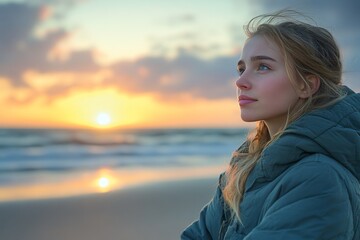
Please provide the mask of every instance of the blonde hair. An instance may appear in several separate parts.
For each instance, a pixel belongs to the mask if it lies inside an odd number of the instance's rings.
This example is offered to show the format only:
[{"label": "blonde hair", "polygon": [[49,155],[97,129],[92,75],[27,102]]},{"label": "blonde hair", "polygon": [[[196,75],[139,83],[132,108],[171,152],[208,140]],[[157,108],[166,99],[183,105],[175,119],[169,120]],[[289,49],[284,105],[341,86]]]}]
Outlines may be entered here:
[{"label": "blonde hair", "polygon": [[249,134],[247,143],[234,152],[231,162],[226,173],[226,184],[223,190],[223,195],[233,214],[240,222],[240,203],[244,196],[245,183],[250,173],[259,160],[264,149],[279,138],[288,125],[306,113],[315,109],[322,108],[330,105],[341,99],[343,95],[341,86],[342,66],[339,49],[333,37],[329,31],[323,28],[292,18],[294,14],[301,16],[295,11],[285,10],[269,15],[261,15],[254,18],[244,27],[248,39],[256,35],[260,35],[275,43],[280,49],[285,61],[285,67],[291,84],[296,88],[311,92],[311,81],[309,75],[318,78],[320,82],[320,87],[316,92],[305,99],[300,99],[288,112],[287,122],[281,131],[271,137],[264,121],[259,121],[253,133]]}]

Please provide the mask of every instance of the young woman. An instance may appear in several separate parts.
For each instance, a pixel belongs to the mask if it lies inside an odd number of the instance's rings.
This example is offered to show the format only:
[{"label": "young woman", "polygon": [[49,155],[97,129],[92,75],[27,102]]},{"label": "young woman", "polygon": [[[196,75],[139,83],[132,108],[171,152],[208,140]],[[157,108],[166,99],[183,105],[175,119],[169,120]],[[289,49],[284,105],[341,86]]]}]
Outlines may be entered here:
[{"label": "young woman", "polygon": [[236,82],[241,113],[241,118],[245,121],[258,121],[257,127],[247,140],[234,154],[227,171],[220,176],[219,186],[213,199],[201,211],[200,218],[189,226],[181,235],[181,239],[205,239],[262,240],[283,239],[360,240],[360,96],[341,84],[342,67],[339,50],[332,36],[326,29],[296,20],[284,18],[284,11],[273,15],[260,16],[251,20],[245,29],[248,37],[238,64],[239,77]]}]

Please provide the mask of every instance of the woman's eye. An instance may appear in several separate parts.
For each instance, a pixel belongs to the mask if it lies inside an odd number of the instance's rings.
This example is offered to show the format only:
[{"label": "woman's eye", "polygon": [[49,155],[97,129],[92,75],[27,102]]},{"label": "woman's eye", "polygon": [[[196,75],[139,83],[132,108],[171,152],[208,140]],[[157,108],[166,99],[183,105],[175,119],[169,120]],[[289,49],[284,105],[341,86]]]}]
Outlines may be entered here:
[{"label": "woman's eye", "polygon": [[258,67],[258,71],[264,71],[269,70],[271,69],[267,66],[263,64],[260,64]]}]

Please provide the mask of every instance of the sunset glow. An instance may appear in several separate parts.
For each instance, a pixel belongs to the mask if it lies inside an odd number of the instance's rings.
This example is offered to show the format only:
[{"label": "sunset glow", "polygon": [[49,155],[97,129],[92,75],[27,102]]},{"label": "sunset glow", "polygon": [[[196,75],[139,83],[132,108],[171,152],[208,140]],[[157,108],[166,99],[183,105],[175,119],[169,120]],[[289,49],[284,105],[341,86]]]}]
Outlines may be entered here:
[{"label": "sunset glow", "polygon": [[24,104],[12,103],[0,103],[0,108],[5,111],[0,123],[5,126],[26,127],[80,127],[101,128],[154,127],[158,128],[183,126],[181,127],[213,126],[217,127],[226,126],[234,126],[242,124],[239,115],[239,111],[235,99],[213,100],[185,98],[178,101],[171,99],[164,101],[156,96],[150,94],[134,95],[135,94],[122,93],[113,88],[106,88],[87,91],[75,90],[71,93],[60,98],[49,102],[41,99]]},{"label": "sunset glow", "polygon": [[[137,24],[143,29],[143,24],[154,20],[158,21],[168,15],[159,15],[149,16],[148,20],[134,21],[130,24],[120,19],[115,21],[118,28],[127,33],[125,37],[111,28],[98,27],[114,25],[108,18],[98,19],[95,25],[93,14],[97,15],[98,9],[106,8],[106,12],[115,13],[120,9],[130,9],[122,11],[122,14],[115,14],[129,19],[133,16],[131,6],[115,1],[108,5],[98,1],[85,1],[74,5],[73,11],[64,12],[60,2],[56,5],[47,4],[31,5],[24,4],[31,13],[25,16],[34,16],[34,19],[16,19],[11,21],[22,21],[15,26],[28,26],[29,29],[19,29],[24,32],[21,39],[13,39],[16,46],[5,46],[13,55],[6,57],[7,62],[14,58],[16,62],[8,62],[3,66],[10,71],[0,69],[0,107],[3,111],[0,127],[89,128],[105,129],[120,128],[151,128],[213,126],[240,125],[233,90],[234,86],[230,71],[220,79],[216,77],[229,94],[222,93],[213,99],[205,80],[213,77],[209,70],[213,69],[212,57],[217,56],[216,52],[208,52],[201,55],[189,55],[190,62],[177,53],[176,41],[165,47],[170,50],[161,54],[153,51],[156,39],[163,39],[162,34],[169,30],[182,33],[172,27],[162,27],[152,23],[150,31],[138,31]],[[190,71],[189,65],[192,61],[204,69]],[[155,37],[153,42],[146,40],[153,32]],[[213,38],[225,44],[226,40],[216,37]],[[57,19],[57,13],[63,16],[61,20]],[[194,79],[192,83],[187,83],[188,79]],[[187,42],[185,47],[194,45]],[[219,55],[229,54],[225,51]],[[197,74],[202,71],[203,77]],[[141,14],[142,18],[149,14]],[[32,22],[31,26],[25,23]],[[218,114],[219,109],[222,113]]]},{"label": "sunset glow", "polygon": [[[114,128],[203,127],[245,127],[240,118],[235,95],[236,64],[241,54],[241,49],[246,38],[242,31],[242,26],[252,17],[263,12],[265,8],[236,1],[216,1],[206,5],[188,0],[174,2],[173,7],[166,6],[156,7],[160,3],[115,1],[36,1],[30,4],[25,1],[1,1],[0,6],[7,15],[3,18],[2,32],[15,33],[0,41],[1,49],[7,50],[0,56],[2,64],[0,68],[0,108],[2,112],[0,127],[18,127],[91,128],[110,129]],[[355,31],[354,21],[344,22],[338,21],[324,10],[322,14],[315,14],[316,20],[331,26],[344,54],[344,72],[351,74],[344,77],[344,83],[356,91],[360,90],[357,61],[359,46],[357,42],[352,40],[352,36],[343,33]],[[339,5],[333,9],[338,12],[339,19],[347,19],[348,5]],[[71,2],[71,11],[67,11],[68,5],[62,2]],[[304,10],[314,10],[304,4]],[[106,17],[99,17],[99,13],[106,13]],[[140,10],[136,6],[141,4]]]}]

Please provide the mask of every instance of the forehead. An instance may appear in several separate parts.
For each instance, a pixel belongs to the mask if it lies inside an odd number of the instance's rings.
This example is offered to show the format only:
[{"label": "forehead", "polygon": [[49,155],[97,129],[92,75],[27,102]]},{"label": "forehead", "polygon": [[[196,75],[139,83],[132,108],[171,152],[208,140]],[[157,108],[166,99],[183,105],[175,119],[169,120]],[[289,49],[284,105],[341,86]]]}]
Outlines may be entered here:
[{"label": "forehead", "polygon": [[246,61],[250,60],[252,57],[257,56],[266,56],[270,57],[274,59],[278,62],[282,62],[283,60],[283,56],[282,56],[280,48],[272,41],[265,37],[261,35],[256,35],[246,40],[245,44],[242,51],[241,60]]}]

